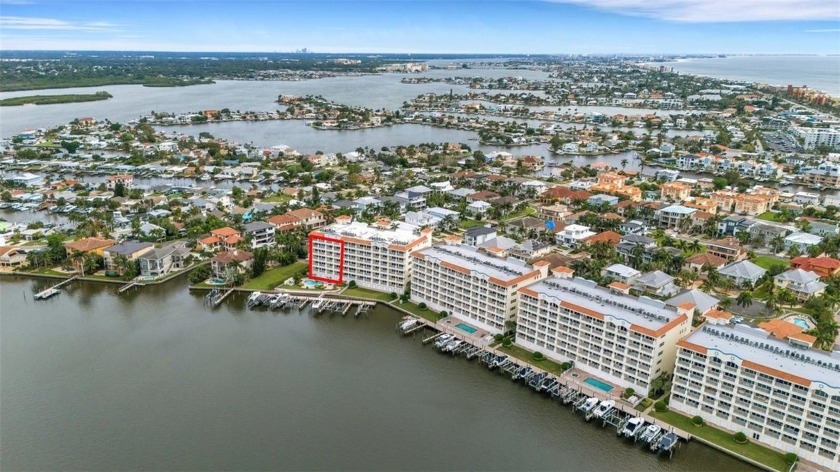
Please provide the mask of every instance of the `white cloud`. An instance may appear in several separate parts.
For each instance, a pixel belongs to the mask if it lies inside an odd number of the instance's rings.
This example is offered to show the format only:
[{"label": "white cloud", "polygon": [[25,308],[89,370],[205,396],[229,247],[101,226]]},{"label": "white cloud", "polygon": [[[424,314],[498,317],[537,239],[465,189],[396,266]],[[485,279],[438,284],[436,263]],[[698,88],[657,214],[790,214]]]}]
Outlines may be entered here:
[{"label": "white cloud", "polygon": [[100,21],[82,22],[73,22],[59,19],[51,18],[21,17],[13,16],[0,16],[0,30],[68,30],[77,31],[100,32],[115,31],[115,25],[105,22]]},{"label": "white cloud", "polygon": [[840,19],[840,4],[835,0],[545,0],[554,3],[574,4],[631,16],[640,16],[678,22],[695,22],[699,23],[712,22],[777,21],[798,20],[820,20],[825,21]]},{"label": "white cloud", "polygon": [[809,33],[840,33],[840,28],[835,28],[833,29],[819,29],[807,30],[804,32]]}]

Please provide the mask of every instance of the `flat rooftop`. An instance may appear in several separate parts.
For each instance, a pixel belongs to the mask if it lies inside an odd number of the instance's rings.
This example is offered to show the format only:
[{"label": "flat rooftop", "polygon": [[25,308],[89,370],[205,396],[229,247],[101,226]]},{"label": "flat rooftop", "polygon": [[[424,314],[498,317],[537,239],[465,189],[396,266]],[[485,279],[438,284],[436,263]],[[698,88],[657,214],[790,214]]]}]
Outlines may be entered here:
[{"label": "flat rooftop", "polygon": [[568,279],[553,277],[528,286],[528,289],[560,301],[565,301],[597,312],[609,317],[613,317],[648,329],[657,330],[673,320],[679,316],[675,309],[668,308],[664,302],[645,297],[634,297],[614,292],[589,280],[580,278]]},{"label": "flat rooftop", "polygon": [[390,244],[402,245],[406,245],[420,238],[419,227],[403,222],[393,222],[394,229],[378,227],[359,222],[355,222],[344,224],[335,224],[322,228],[321,231],[327,236],[342,236],[355,238]]},{"label": "flat rooftop", "polygon": [[725,325],[705,326],[684,338],[687,342],[711,349],[771,368],[814,381],[822,382],[834,388],[840,388],[840,352],[830,352],[793,346],[787,341],[770,336],[766,331],[743,324],[733,325]]},{"label": "flat rooftop", "polygon": [[464,245],[446,245],[442,246],[435,246],[418,251],[426,256],[449,262],[472,271],[505,281],[511,280],[535,270],[522,261],[515,259],[504,259],[491,256],[478,251],[475,247]]}]

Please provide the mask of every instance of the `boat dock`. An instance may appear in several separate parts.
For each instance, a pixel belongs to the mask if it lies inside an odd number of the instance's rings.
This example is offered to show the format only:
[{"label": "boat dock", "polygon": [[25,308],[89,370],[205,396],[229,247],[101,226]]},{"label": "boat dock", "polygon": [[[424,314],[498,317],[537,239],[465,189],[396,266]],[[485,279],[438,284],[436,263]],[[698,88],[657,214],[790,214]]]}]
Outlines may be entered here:
[{"label": "boat dock", "polygon": [[118,291],[120,294],[134,287],[139,287],[145,285],[143,283],[137,280],[132,280],[134,281],[131,281],[127,284],[121,287]]},{"label": "boat dock", "polygon": [[353,308],[357,309],[353,312],[356,317],[369,312],[376,305],[376,301],[337,297],[333,297],[326,294],[306,294],[282,292],[274,293],[252,292],[245,305],[250,308],[265,307],[271,309],[290,307],[295,307],[301,310],[309,306],[318,314],[326,312],[333,312],[346,316]]},{"label": "boat dock", "polygon": [[[525,385],[563,405],[571,405],[574,411],[582,413],[585,419],[603,428],[610,426],[615,428],[617,435],[622,436],[625,426],[632,421],[641,425],[634,435],[625,437],[644,443],[644,447],[655,453],[672,457],[682,441],[692,440],[692,435],[640,411],[624,399],[590,386],[569,375],[569,371],[557,375],[506,354],[500,350],[447,324],[437,323],[412,315],[407,315],[397,325],[397,332],[403,335],[411,334],[427,328],[434,330],[434,334],[421,338],[422,345],[431,344],[442,353],[463,356],[468,360],[478,357],[479,364]],[[642,429],[648,434],[643,437]]]},{"label": "boat dock", "polygon": [[51,287],[41,291],[35,294],[34,297],[35,300],[45,300],[50,298],[60,293],[60,288],[70,283],[75,280],[79,276],[73,276],[56,284]]}]

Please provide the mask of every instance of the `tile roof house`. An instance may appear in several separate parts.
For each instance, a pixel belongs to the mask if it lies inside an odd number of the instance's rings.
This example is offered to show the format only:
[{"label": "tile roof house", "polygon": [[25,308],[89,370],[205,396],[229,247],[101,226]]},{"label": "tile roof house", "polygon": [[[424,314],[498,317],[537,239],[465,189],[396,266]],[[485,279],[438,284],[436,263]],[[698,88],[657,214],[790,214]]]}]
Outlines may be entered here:
[{"label": "tile roof house", "polygon": [[699,272],[707,265],[711,266],[713,269],[718,270],[727,264],[727,260],[714,254],[706,253],[698,253],[686,258],[684,265],[687,270],[691,270],[695,272]]},{"label": "tile roof house", "polygon": [[231,270],[242,273],[249,269],[253,261],[253,254],[249,252],[235,249],[231,251],[225,251],[218,254],[211,258],[211,268],[215,276],[220,277],[224,277],[230,269]]},{"label": "tile roof house", "polygon": [[840,260],[829,257],[822,257],[812,258],[804,256],[800,256],[790,260],[791,264],[794,268],[798,268],[815,273],[821,277],[829,277],[840,274]]},{"label": "tile roof house", "polygon": [[712,255],[725,259],[728,261],[735,261],[743,259],[746,255],[746,250],[742,247],[737,239],[731,236],[725,238],[707,243],[707,252]]}]

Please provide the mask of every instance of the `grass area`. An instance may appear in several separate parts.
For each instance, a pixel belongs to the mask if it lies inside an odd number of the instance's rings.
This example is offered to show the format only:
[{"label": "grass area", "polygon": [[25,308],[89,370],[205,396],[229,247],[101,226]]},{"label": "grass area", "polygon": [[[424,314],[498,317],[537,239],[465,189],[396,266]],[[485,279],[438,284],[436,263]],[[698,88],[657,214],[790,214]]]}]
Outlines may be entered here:
[{"label": "grass area", "polygon": [[758,219],[775,222],[783,223],[783,222],[779,217],[779,213],[777,213],[772,211],[768,211],[764,213],[761,213],[763,214],[757,216]]},{"label": "grass area", "polygon": [[348,288],[342,292],[342,295],[364,298],[383,301],[387,302],[391,301],[391,297],[389,293],[382,292],[374,290],[358,287],[353,288]]},{"label": "grass area", "polygon": [[421,310],[418,305],[412,302],[406,302],[401,304],[398,302],[393,304],[394,305],[411,313],[433,322],[438,322],[438,313],[433,311],[429,309]]},{"label": "grass area", "polygon": [[264,202],[287,203],[294,199],[290,196],[283,194],[276,194],[264,198],[260,201]]},{"label": "grass area", "polygon": [[763,255],[759,255],[750,260],[751,262],[769,271],[771,267],[775,265],[780,265],[785,267],[789,267],[789,259],[780,258],[772,256]]},{"label": "grass area", "polygon": [[53,276],[70,277],[76,274],[70,274],[62,272],[57,271],[51,268],[41,268],[28,272],[35,274],[51,275]]},{"label": "grass area", "polygon": [[487,222],[468,219],[463,219],[460,224],[462,229],[469,229],[475,227],[482,226],[486,224],[486,223]]},{"label": "grass area", "polygon": [[645,410],[653,404],[653,400],[649,398],[645,398],[634,408],[638,411],[643,411]]},{"label": "grass area", "polygon": [[106,100],[113,96],[106,92],[97,92],[93,94],[73,94],[51,95],[37,95],[9,98],[0,100],[0,106],[17,106],[29,104],[39,105],[84,102]]},{"label": "grass area", "polygon": [[708,424],[701,427],[695,427],[690,418],[673,411],[663,413],[651,412],[651,415],[672,425],[724,448],[766,465],[776,470],[786,471],[788,467],[782,454],[755,443],[739,444],[734,441],[731,433],[716,428]]},{"label": "grass area", "polygon": [[509,221],[518,218],[526,216],[531,216],[536,214],[537,210],[532,207],[526,207],[525,209],[511,213],[505,216],[504,221]]},{"label": "grass area", "polygon": [[538,360],[540,361],[534,360],[532,352],[519,346],[513,345],[507,347],[503,346],[499,347],[502,352],[544,370],[557,376],[561,375],[566,370],[559,364],[548,359]]},{"label": "grass area", "polygon": [[243,285],[242,288],[256,290],[272,290],[278,285],[298,272],[307,268],[307,264],[303,262],[296,262],[287,266],[270,269],[259,276],[250,280]]}]

